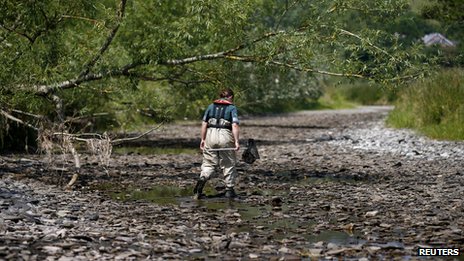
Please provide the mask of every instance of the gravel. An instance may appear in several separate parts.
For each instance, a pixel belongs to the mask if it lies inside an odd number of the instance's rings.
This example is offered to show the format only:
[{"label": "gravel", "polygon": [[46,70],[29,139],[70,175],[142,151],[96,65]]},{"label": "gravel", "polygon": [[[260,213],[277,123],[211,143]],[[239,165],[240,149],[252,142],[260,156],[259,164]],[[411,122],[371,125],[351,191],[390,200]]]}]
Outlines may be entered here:
[{"label": "gravel", "polygon": [[[261,158],[251,165],[239,161],[238,199],[230,201],[220,197],[223,186],[221,179],[209,180],[210,191],[207,200],[196,201],[182,191],[191,191],[199,172],[201,154],[184,152],[179,154],[138,154],[114,155],[109,166],[101,166],[93,155],[82,154],[83,167],[77,184],[70,190],[63,189],[73,173],[72,162],[58,156],[51,164],[41,155],[0,155],[0,260],[182,260],[189,259],[212,260],[373,260],[424,260],[417,256],[418,249],[426,247],[461,248],[464,244],[464,196],[463,142],[435,141],[421,136],[409,130],[398,130],[385,127],[384,120],[391,107],[378,106],[348,110],[307,112],[242,119],[242,141],[253,137],[257,142]],[[137,145],[197,147],[199,124],[186,122],[168,125]],[[153,188],[163,189],[163,195],[153,195]]]}]

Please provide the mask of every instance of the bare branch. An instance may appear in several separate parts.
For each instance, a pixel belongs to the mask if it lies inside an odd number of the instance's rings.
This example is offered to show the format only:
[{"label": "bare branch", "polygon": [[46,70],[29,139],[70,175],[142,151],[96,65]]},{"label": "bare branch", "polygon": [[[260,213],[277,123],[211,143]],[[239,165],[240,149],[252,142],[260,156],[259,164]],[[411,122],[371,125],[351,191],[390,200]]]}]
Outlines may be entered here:
[{"label": "bare branch", "polygon": [[295,70],[304,72],[315,73],[325,75],[354,78],[367,78],[364,76],[359,74],[341,73],[332,72],[309,68],[300,67],[292,64],[284,63],[276,61],[269,61],[268,63],[278,66],[283,67],[289,68]]},{"label": "bare branch", "polygon": [[[88,140],[97,139],[104,139],[103,136],[103,135],[97,133],[79,134],[74,134],[66,132],[53,132],[55,133],[51,133],[51,135],[56,136],[67,137],[74,141],[87,142]],[[82,136],[91,136],[94,138],[79,138]]]},{"label": "bare branch", "polygon": [[228,55],[224,57],[229,60],[245,62],[260,62],[265,61],[267,57],[262,57],[246,56],[232,55]]},{"label": "bare branch", "polygon": [[38,115],[27,112],[21,111],[22,110],[12,109],[11,111],[16,113],[32,117],[38,119],[42,119],[43,117],[42,115]]},{"label": "bare branch", "polygon": [[12,115],[1,109],[0,110],[0,114],[1,114],[8,119],[21,124],[30,128],[35,129],[33,130],[38,131],[39,129],[31,124],[23,121],[21,119],[17,118]]},{"label": "bare branch", "polygon": [[421,75],[421,73],[417,73],[415,74],[408,75],[402,76],[400,76],[389,79],[386,79],[390,82],[401,81],[405,80],[403,81],[408,81],[416,79],[420,77]]},{"label": "bare branch", "polygon": [[[86,142],[89,140],[97,138],[98,139],[106,139],[106,134],[90,133],[76,134],[72,134],[65,132],[55,132],[51,135],[58,136],[66,136],[72,139],[73,140],[79,141]],[[117,145],[123,143],[123,142],[132,141],[139,139],[153,132],[154,131],[159,129],[164,123],[165,122],[162,122],[153,128],[135,137],[116,139],[109,142],[113,145]],[[84,136],[90,136],[94,138],[80,138]]]},{"label": "bare branch", "polygon": [[192,63],[200,61],[212,60],[217,59],[224,58],[227,51],[224,51],[220,52],[212,54],[202,55],[191,57],[186,58],[182,59],[174,59],[168,60],[163,64],[168,65],[179,65]]},{"label": "bare branch", "polygon": [[112,144],[115,145],[120,144],[124,142],[131,141],[139,139],[143,137],[160,128],[164,123],[164,122],[159,123],[156,127],[149,130],[135,137],[128,138],[116,139],[111,141]]},{"label": "bare branch", "polygon": [[77,180],[79,176],[76,172],[75,175],[74,173],[71,179],[68,183],[65,188],[67,190],[71,190],[72,186],[73,187]]}]

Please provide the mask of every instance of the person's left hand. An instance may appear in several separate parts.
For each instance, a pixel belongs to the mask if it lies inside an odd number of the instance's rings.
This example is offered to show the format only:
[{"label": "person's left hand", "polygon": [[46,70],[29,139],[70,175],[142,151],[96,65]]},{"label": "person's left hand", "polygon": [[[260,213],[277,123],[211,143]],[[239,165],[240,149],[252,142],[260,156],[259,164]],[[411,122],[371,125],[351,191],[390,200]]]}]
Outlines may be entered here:
[{"label": "person's left hand", "polygon": [[237,152],[240,148],[239,142],[237,140],[235,143],[235,149]]}]

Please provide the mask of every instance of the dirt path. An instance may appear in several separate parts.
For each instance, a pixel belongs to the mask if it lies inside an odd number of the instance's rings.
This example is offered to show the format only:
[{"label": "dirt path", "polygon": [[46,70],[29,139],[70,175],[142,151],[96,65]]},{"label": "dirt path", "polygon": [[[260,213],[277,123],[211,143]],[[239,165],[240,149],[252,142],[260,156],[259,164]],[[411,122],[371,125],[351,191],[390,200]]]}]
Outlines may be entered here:
[{"label": "dirt path", "polygon": [[269,117],[245,118],[241,122],[242,141],[253,138],[257,141],[261,159],[251,165],[242,162],[238,164],[240,176],[237,200],[230,201],[214,197],[223,187],[220,179],[211,180],[208,186],[209,200],[195,201],[189,197],[199,171],[202,156],[197,152],[199,125],[190,123],[166,126],[148,139],[133,145],[149,148],[166,146],[177,150],[165,150],[114,155],[110,167],[102,168],[92,156],[84,156],[83,175],[74,191],[61,190],[71,174],[69,164],[56,157],[54,171],[39,157],[34,155],[2,156],[0,187],[0,222],[0,259],[57,260],[171,259],[242,260],[289,260],[334,258],[352,260],[386,259],[390,260],[417,259],[417,249],[425,247],[462,248],[464,244],[464,162],[464,142],[430,141],[409,131],[386,128],[382,123],[390,107],[365,107],[355,110],[304,112]]}]

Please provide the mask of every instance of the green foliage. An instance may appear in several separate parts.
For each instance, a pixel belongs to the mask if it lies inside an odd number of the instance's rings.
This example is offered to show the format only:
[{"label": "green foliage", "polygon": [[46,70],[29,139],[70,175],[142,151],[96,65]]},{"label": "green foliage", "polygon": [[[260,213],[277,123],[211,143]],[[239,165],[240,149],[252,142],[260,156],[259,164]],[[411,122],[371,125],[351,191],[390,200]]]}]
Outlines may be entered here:
[{"label": "green foliage", "polygon": [[464,2],[460,0],[441,0],[439,1],[431,1],[431,3],[424,5],[421,11],[423,16],[428,19],[434,19],[449,23],[462,23],[464,20]]},{"label": "green foliage", "polygon": [[231,80],[235,89],[238,89],[237,101],[241,112],[247,114],[253,114],[257,113],[261,114],[292,111],[306,108],[319,98],[322,93],[316,79],[307,74],[296,71],[274,68],[259,68],[247,66],[240,64],[232,64],[228,70],[235,78]]},{"label": "green foliage", "polygon": [[395,91],[379,87],[372,86],[368,84],[362,84],[354,84],[338,86],[334,86],[326,87],[323,95],[319,102],[323,107],[335,109],[344,108],[352,108],[356,106],[363,105],[385,105],[390,104],[395,98]]},{"label": "green foliage", "polygon": [[462,67],[464,64],[464,2],[460,0],[442,0],[438,1],[423,2],[419,12],[424,20],[428,23],[432,25],[433,31],[432,29],[428,32],[440,32],[455,43],[457,47],[449,48],[444,48],[430,47],[429,54],[434,53],[439,59],[438,61],[441,65],[449,67]]},{"label": "green foliage", "polygon": [[[413,26],[417,17],[408,24],[411,15],[406,0],[375,1],[353,0],[292,1],[248,0],[188,0],[184,1],[138,0],[15,1],[5,0],[0,7],[0,83],[0,109],[11,114],[16,110],[44,116],[52,122],[64,124],[74,132],[104,130],[114,128],[133,128],[135,124],[150,123],[181,118],[199,118],[206,105],[216,98],[217,91],[224,87],[233,87],[237,94],[237,102],[244,113],[257,113],[293,110],[310,106],[323,94],[319,83],[326,75],[373,81],[379,84],[394,86],[426,75],[433,66],[433,60],[426,56],[422,46],[393,33],[406,23],[410,28],[402,33],[414,32],[414,37],[420,33]],[[37,123],[26,114],[18,114],[23,121]]]},{"label": "green foliage", "polygon": [[404,128],[414,128],[433,138],[457,140],[464,140],[464,105],[462,102],[464,99],[464,71],[457,69],[453,69],[441,72],[432,78],[417,82],[402,91],[395,108],[390,114],[388,119],[388,123],[395,127]]},{"label": "green foliage", "polygon": [[352,101],[348,100],[346,96],[343,93],[340,88],[331,86],[325,89],[324,94],[317,102],[315,106],[314,105],[314,109],[338,109],[355,108],[358,104]]},{"label": "green foliage", "polygon": [[400,39],[398,40],[403,44],[408,45],[408,46],[418,42],[424,35],[436,31],[436,29],[429,23],[425,20],[420,17],[417,13],[410,11],[404,16],[396,18],[391,25],[385,29],[392,34],[397,34]]},{"label": "green foliage", "polygon": [[314,109],[334,109],[353,108],[360,105],[382,105],[391,104],[396,98],[396,89],[383,88],[380,86],[364,81],[357,81],[349,83],[345,82],[337,82],[333,79],[322,82],[322,89],[323,95],[318,100]]}]

